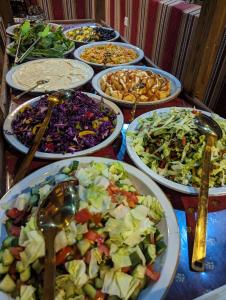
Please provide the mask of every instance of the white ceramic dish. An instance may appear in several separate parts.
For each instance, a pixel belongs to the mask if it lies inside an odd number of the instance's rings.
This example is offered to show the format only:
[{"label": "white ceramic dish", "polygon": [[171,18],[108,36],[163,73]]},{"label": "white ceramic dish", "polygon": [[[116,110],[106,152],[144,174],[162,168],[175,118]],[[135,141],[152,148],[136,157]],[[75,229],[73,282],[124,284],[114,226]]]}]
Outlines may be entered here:
[{"label": "white ceramic dish", "polygon": [[[9,49],[14,45],[14,42],[9,43],[6,47],[6,53],[10,56],[15,58],[15,55],[11,53]],[[29,57],[29,56],[25,58],[24,61],[27,61],[41,59],[49,59],[44,57],[43,58],[41,57]],[[75,45],[72,46],[74,47],[71,47],[68,51],[64,52],[64,56],[66,56],[73,52],[75,48]]]},{"label": "white ceramic dish", "polygon": [[117,64],[121,66],[135,64],[142,60],[144,56],[144,51],[139,48],[130,44],[128,44],[120,42],[96,42],[94,43],[90,43],[86,45],[84,45],[75,50],[73,54],[75,58],[84,62],[94,67],[108,68],[111,67],[118,66],[116,65],[109,65],[111,64],[106,65],[102,64],[94,63],[87,61],[81,58],[81,55],[84,50],[88,48],[104,45],[108,45],[111,44],[113,45],[131,49],[135,51],[137,53],[138,57],[135,59],[127,63],[119,64]]},{"label": "white ceramic dish", "polygon": [[[147,174],[154,180],[163,185],[173,190],[175,190],[186,194],[190,194],[196,195],[199,193],[199,189],[194,187],[181,184],[170,180],[158,174],[150,169],[141,159],[137,154],[133,147],[132,148],[130,141],[130,139],[127,135],[126,139],[126,143],[127,151],[130,157],[137,167],[144,171]],[[157,112],[158,114],[162,114],[166,113],[172,109],[172,107],[170,108],[164,108],[151,111],[143,114],[136,118],[129,126],[127,130],[130,131],[136,131],[136,129],[138,125],[139,120],[144,119],[149,117],[154,113],[152,112]],[[209,196],[217,196],[226,194],[226,186],[223,187],[209,188]],[[181,108],[177,107],[177,109],[181,109],[182,110],[186,109],[189,110],[193,110],[185,107]],[[211,114],[207,112],[201,111],[204,114],[211,116]]]},{"label": "white ceramic dish", "polygon": [[147,71],[151,71],[164,77],[171,81],[171,91],[170,95],[166,98],[159,100],[155,101],[143,102],[139,102],[138,101],[137,106],[143,106],[156,105],[170,101],[177,97],[180,93],[182,89],[181,83],[180,82],[176,77],[169,73],[160,69],[147,67],[145,66],[133,66],[129,65],[131,66],[119,66],[111,68],[106,69],[100,72],[96,75],[94,77],[92,81],[93,88],[97,91],[98,94],[108,99],[124,106],[132,106],[134,102],[130,102],[111,97],[103,92],[100,85],[100,81],[103,76],[107,74],[121,70],[134,70],[132,69]]},{"label": "white ceramic dish", "polygon": [[[106,27],[95,25],[96,24],[91,25],[87,24],[82,24],[84,25],[75,26],[72,28],[68,29],[64,31],[65,37],[73,41],[74,41],[77,46],[80,46],[91,43],[89,42],[81,42],[77,41],[72,38],[68,37],[67,34],[70,30],[71,31],[81,28],[86,27],[96,28],[97,27],[101,27],[106,30],[114,30],[111,28]],[[108,41],[108,42],[117,40],[120,36],[119,32],[115,30],[114,29],[115,37],[106,41]]]},{"label": "white ceramic dish", "polygon": [[[11,36],[14,36],[14,30],[22,25],[20,24],[16,24],[12,25],[6,28],[6,33]],[[57,28],[62,27],[61,25],[54,23],[49,23],[47,24],[52,26],[50,27],[54,27]]]},{"label": "white ceramic dish", "polygon": [[[150,285],[144,290],[143,290],[138,299],[141,300],[159,300],[163,299],[174,278],[178,262],[179,256],[180,241],[179,234],[179,230],[174,212],[170,202],[160,188],[149,177],[139,170],[130,165],[123,163],[125,169],[128,173],[130,178],[140,192],[144,194],[151,194],[157,198],[161,204],[164,210],[165,216],[158,225],[159,229],[164,235],[164,240],[167,245],[167,250],[156,260],[156,268],[160,270],[161,274],[160,279],[156,282]],[[1,199],[0,214],[0,221],[4,219],[4,205],[12,203],[16,196],[21,193],[27,188],[30,188],[44,181],[48,176],[55,175],[61,168],[69,165],[74,159],[69,159],[56,162],[54,163],[42,168],[28,176],[17,184]],[[114,160],[104,158],[90,157],[83,157],[75,159],[85,166],[92,161],[107,163],[109,164],[114,162]],[[4,239],[5,233],[4,227],[2,225],[1,235],[1,239]],[[0,296],[1,300],[9,299],[2,293]]]},{"label": "white ceramic dish", "polygon": [[[70,62],[74,64],[76,63],[78,67],[84,70],[87,74],[86,78],[66,88],[77,89],[84,85],[88,82],[90,81],[94,74],[93,70],[90,66],[83,62],[72,59],[60,58],[48,58],[44,59],[41,59],[33,61],[29,61],[14,67],[9,70],[6,76],[6,81],[11,87],[22,91],[27,90],[21,86],[17,84],[13,81],[13,75],[15,71],[16,71],[24,65],[26,64],[31,66],[32,69],[32,64],[35,62],[42,62],[50,60],[55,60],[56,64],[60,61],[62,60]],[[43,93],[48,92],[52,90],[47,90],[45,89],[45,85],[43,85],[43,89],[35,89],[31,92],[33,92]],[[41,76],[39,80],[47,79],[42,76],[42,74],[40,74]]]},{"label": "white ceramic dish", "polygon": [[[117,138],[121,131],[124,122],[123,115],[120,109],[113,103],[105,99],[103,99],[104,104],[110,109],[117,115],[116,124],[115,128],[112,134],[106,139],[99,144],[93,147],[80,151],[72,153],[64,153],[66,154],[58,153],[47,153],[38,151],[35,153],[35,157],[46,159],[54,160],[59,159],[64,159],[73,157],[82,156],[88,155],[98,151],[104,148],[113,142]],[[28,148],[19,141],[16,136],[12,134],[13,130],[12,129],[12,122],[15,117],[20,110],[28,104],[32,105],[39,101],[42,96],[40,96],[30,100],[26,102],[21,105],[10,114],[7,117],[5,121],[3,126],[3,130],[6,140],[13,146],[18,150],[23,153],[28,153]],[[98,101],[101,101],[101,98],[99,96],[89,93],[84,93]]]}]

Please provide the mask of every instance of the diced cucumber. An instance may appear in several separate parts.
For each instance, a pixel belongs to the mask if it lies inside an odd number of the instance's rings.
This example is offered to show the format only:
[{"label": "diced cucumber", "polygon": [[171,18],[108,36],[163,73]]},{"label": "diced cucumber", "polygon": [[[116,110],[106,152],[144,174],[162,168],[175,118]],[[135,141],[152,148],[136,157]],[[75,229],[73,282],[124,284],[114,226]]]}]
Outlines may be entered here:
[{"label": "diced cucumber", "polygon": [[154,244],[149,244],[148,246],[147,244],[146,251],[147,263],[151,263],[155,261],[156,257],[156,245]]},{"label": "diced cucumber", "polygon": [[69,174],[71,171],[72,170],[68,167],[65,167],[60,171],[65,174]]},{"label": "diced cucumber", "polygon": [[78,161],[73,161],[69,166],[69,168],[72,170],[70,171],[74,171],[78,169],[79,163]]},{"label": "diced cucumber", "polygon": [[136,266],[132,273],[132,274],[135,278],[142,279],[146,276],[145,275],[146,267],[140,264]]},{"label": "diced cucumber", "polygon": [[11,219],[7,219],[5,225],[6,230],[9,235],[10,233],[10,229],[13,223],[13,220]]},{"label": "diced cucumber", "polygon": [[32,195],[29,202],[29,206],[37,206],[40,196],[37,194],[33,194],[35,195]]},{"label": "diced cucumber", "polygon": [[0,262],[2,262],[3,255],[4,251],[4,249],[0,249]]},{"label": "diced cucumber", "polygon": [[12,278],[11,279],[10,275],[7,274],[0,283],[0,290],[4,292],[9,293],[13,292],[16,287],[16,285]]},{"label": "diced cucumber", "polygon": [[21,273],[22,272],[25,270],[25,267],[23,263],[21,262],[23,261],[17,261],[16,266],[16,268],[17,272]]},{"label": "diced cucumber", "polygon": [[18,239],[19,241],[18,237],[10,236],[8,236],[3,242],[2,244],[4,248],[6,248],[13,247],[18,245]]},{"label": "diced cucumber", "polygon": [[96,295],[96,290],[91,284],[87,283],[83,288],[83,289],[87,296],[88,296],[92,299],[94,299]]},{"label": "diced cucumber", "polygon": [[162,239],[163,239],[164,235],[163,237],[163,233],[162,235],[158,228],[157,227],[154,237],[155,235],[155,240],[156,242]]},{"label": "diced cucumber", "polygon": [[28,281],[31,275],[31,272],[30,267],[27,267],[24,271],[20,273],[20,279],[23,283],[24,282]]},{"label": "diced cucumber", "polygon": [[73,298],[75,291],[75,287],[72,281],[69,281],[65,283],[64,288],[66,295],[66,299]]},{"label": "diced cucumber", "polygon": [[40,263],[39,259],[37,259],[32,265],[32,267],[35,271],[38,275],[42,270],[44,268],[43,264]]},{"label": "diced cucumber", "polygon": [[83,235],[82,234],[78,234],[76,237],[77,240],[82,240],[83,239]]},{"label": "diced cucumber", "polygon": [[129,256],[133,267],[134,267],[139,264],[142,264],[142,261],[137,252],[132,252]]},{"label": "diced cucumber", "polygon": [[101,289],[103,286],[103,279],[99,278],[95,278],[95,286],[97,289]]},{"label": "diced cucumber", "polygon": [[31,189],[31,194],[34,195],[39,195],[39,187],[36,186]]},{"label": "diced cucumber", "polygon": [[14,261],[14,257],[11,253],[9,249],[5,249],[3,255],[3,259],[2,257],[3,261],[3,264],[6,266],[10,265]]},{"label": "diced cucumber", "polygon": [[141,290],[141,289],[139,286],[137,287],[136,288],[133,292],[130,298],[132,300],[136,300],[138,297]]},{"label": "diced cucumber", "polygon": [[0,263],[0,274],[4,274],[8,272],[9,268],[9,266],[6,266],[2,263]]},{"label": "diced cucumber", "polygon": [[84,239],[80,240],[77,244],[77,246],[82,256],[84,256],[86,252],[90,249],[91,245],[90,241],[86,239]]},{"label": "diced cucumber", "polygon": [[164,251],[167,247],[163,240],[161,240],[157,242],[156,245],[156,254],[159,255]]}]

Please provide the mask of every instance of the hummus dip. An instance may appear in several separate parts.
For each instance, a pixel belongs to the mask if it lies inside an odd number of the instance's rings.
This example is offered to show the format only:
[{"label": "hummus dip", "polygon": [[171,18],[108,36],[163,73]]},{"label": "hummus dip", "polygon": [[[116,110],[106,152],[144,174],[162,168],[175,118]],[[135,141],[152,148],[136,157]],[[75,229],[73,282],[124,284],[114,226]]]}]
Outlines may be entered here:
[{"label": "hummus dip", "polygon": [[93,71],[91,67],[86,64],[76,60],[70,59],[42,59],[36,60],[23,64],[18,67],[12,75],[12,81],[19,89],[26,90],[36,85],[38,80],[48,80],[47,83],[36,87],[33,91],[53,91],[61,89],[65,89],[78,87],[90,80],[93,75]]}]

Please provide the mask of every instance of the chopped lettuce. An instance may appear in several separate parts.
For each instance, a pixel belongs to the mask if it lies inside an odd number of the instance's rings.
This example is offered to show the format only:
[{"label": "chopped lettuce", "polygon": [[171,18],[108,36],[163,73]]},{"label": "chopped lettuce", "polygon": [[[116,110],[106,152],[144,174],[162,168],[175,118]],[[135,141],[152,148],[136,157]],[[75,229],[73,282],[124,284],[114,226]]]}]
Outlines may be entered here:
[{"label": "chopped lettuce", "polygon": [[68,272],[69,272],[71,281],[73,281],[74,284],[76,288],[80,288],[81,287],[87,282],[89,278],[87,274],[86,273],[86,266],[84,261],[82,260],[73,260],[66,263],[65,262],[65,267]]}]

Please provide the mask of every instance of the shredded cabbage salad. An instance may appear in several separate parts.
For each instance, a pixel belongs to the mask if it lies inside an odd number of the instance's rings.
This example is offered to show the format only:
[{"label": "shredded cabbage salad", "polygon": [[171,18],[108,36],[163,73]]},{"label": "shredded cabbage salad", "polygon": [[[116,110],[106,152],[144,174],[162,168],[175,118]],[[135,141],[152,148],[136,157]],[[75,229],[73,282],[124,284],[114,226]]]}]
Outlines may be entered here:
[{"label": "shredded cabbage salad", "polygon": [[[116,123],[116,114],[103,103],[98,102],[82,92],[75,92],[70,100],[66,100],[61,104],[53,108],[51,119],[47,129],[42,139],[38,150],[42,152],[53,153],[72,153],[84,150],[95,146],[105,140],[114,131]],[[20,111],[17,114],[12,122],[13,133],[21,143],[28,147],[30,147],[36,134],[44,119],[48,108],[48,104],[47,95],[33,105],[27,105]]]},{"label": "shredded cabbage salad", "polygon": [[[167,112],[161,113],[154,112],[150,117],[144,119],[140,119],[136,131],[127,133],[132,147],[143,162],[153,171],[175,182],[186,185],[195,186],[200,186],[200,179],[202,167],[202,160],[205,143],[205,136],[198,131],[194,121],[195,116],[198,112],[194,110],[185,110],[174,108]],[[212,168],[210,174],[209,187],[218,187],[226,185],[226,121],[218,116],[213,115],[214,120],[219,124],[223,132],[223,136],[212,149],[212,158],[211,156]]]},{"label": "shredded cabbage salad", "polygon": [[78,192],[80,200],[80,207],[69,226],[57,234],[55,242],[56,261],[57,269],[55,295],[55,300],[116,299],[136,299],[142,289],[146,287],[148,281],[157,281],[161,275],[154,265],[157,258],[166,248],[162,234],[157,227],[164,214],[161,206],[157,199],[150,195],[142,195],[132,183],[122,164],[117,162],[110,164],[99,163],[93,162],[87,166],[74,161],[71,165],[62,169],[57,175],[49,177],[42,183],[32,188],[28,188],[15,198],[10,207],[5,207],[7,216],[6,227],[8,236],[3,242],[0,252],[0,289],[18,300],[27,300],[42,299],[42,294],[45,250],[44,239],[36,224],[36,216],[37,208],[41,200],[47,196],[57,183],[77,177],[79,181],[79,187]]}]

